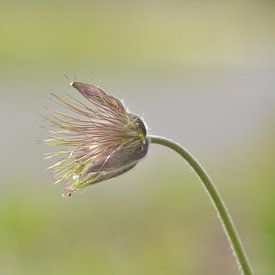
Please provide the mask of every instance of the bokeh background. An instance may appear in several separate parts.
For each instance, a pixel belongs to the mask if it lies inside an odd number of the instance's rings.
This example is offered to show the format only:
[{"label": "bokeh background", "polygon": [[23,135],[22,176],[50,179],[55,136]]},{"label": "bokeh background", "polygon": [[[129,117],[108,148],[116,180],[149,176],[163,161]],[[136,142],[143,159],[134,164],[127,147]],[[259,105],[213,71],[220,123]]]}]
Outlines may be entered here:
[{"label": "bokeh background", "polygon": [[270,0],[202,1],[57,1],[0,1],[0,122],[1,128],[0,157],[1,186],[0,199],[0,274],[10,275],[75,274],[118,275],[163,274],[238,274],[238,270],[215,213],[196,176],[178,156],[164,147],[152,146],[148,155],[134,170],[122,176],[88,188],[68,199],[61,198],[62,186],[53,186],[42,154],[49,149],[37,144],[36,140],[45,137],[38,114],[45,111],[42,105],[50,105],[49,92],[75,94],[67,78],[96,83],[125,101],[130,110],[142,116],[147,123],[150,133],[170,137],[184,145],[202,162],[212,176],[224,198],[238,228],[256,274],[267,275],[275,274],[275,142],[274,138],[275,114],[275,2]]}]

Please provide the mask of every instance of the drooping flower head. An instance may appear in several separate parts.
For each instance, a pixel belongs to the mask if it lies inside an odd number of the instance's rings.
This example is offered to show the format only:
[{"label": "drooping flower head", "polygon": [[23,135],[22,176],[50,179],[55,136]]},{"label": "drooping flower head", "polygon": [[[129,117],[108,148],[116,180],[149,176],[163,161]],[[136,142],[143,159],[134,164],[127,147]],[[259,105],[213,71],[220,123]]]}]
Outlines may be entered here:
[{"label": "drooping flower head", "polygon": [[134,167],[140,159],[146,155],[149,143],[146,137],[146,127],[140,118],[131,113],[127,112],[121,101],[107,93],[98,87],[91,84],[87,84],[79,82],[73,82],[71,85],[75,88],[89,101],[85,104],[78,100],[71,97],[66,99],[52,94],[55,100],[74,114],[69,114],[57,111],[53,114],[45,117],[50,127],[50,137],[44,141],[45,144],[60,147],[61,149],[49,154],[47,158],[55,157],[59,158],[57,162],[48,168],[54,171],[56,183],[63,182],[66,186],[63,193],[66,196],[83,187],[118,176]]}]

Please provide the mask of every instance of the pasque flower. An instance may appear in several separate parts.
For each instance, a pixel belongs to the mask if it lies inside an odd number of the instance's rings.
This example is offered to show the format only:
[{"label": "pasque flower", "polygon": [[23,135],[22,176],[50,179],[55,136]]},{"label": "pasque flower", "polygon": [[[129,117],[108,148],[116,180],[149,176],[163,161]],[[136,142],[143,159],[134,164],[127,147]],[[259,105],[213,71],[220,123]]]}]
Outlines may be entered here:
[{"label": "pasque flower", "polygon": [[146,136],[146,129],[142,120],[135,115],[126,111],[122,103],[116,98],[108,94],[101,89],[93,85],[79,82],[73,82],[72,86],[78,90],[88,101],[86,105],[71,97],[66,99],[53,95],[57,102],[73,112],[73,115],[57,112],[50,116],[44,116],[50,126],[50,137],[43,142],[47,144],[61,147],[62,149],[48,155],[48,158],[59,156],[59,160],[49,168],[53,170],[56,177],[56,182],[64,182],[66,185],[63,194],[68,195],[77,190],[88,185],[103,181],[119,175],[129,170],[135,166],[139,160],[145,156],[148,150],[149,143],[163,145],[173,150],[189,163],[200,179],[208,195],[216,210],[240,268],[242,274],[249,275],[253,274],[252,270],[234,224],[225,204],[216,187],[212,180],[201,165],[185,148],[171,140],[160,136]]},{"label": "pasque flower", "polygon": [[70,84],[79,91],[88,101],[84,103],[69,96],[65,98],[52,94],[53,98],[67,109],[74,113],[70,114],[57,111],[53,114],[44,116],[49,125],[50,138],[43,140],[44,144],[61,147],[60,149],[52,153],[48,153],[47,158],[55,157],[59,158],[56,163],[49,167],[54,173],[56,179],[56,183],[63,182],[66,186],[64,190],[63,195],[67,196],[80,188],[118,176],[134,167],[140,159],[147,154],[149,141],[146,136],[146,128],[142,120],[134,114],[128,112],[120,100],[108,94],[100,88],[93,85],[80,82],[74,82]]}]

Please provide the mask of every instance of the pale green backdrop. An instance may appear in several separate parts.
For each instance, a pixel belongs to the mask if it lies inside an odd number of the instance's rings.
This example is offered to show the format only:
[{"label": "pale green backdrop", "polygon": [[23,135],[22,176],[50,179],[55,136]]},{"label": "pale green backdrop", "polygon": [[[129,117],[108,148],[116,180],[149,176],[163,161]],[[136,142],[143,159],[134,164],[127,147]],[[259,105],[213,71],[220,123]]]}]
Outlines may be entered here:
[{"label": "pale green backdrop", "polygon": [[0,153],[1,190],[0,195],[0,274],[11,275],[77,274],[114,275],[190,275],[194,274],[227,275],[238,274],[238,270],[216,216],[196,176],[182,160],[167,149],[155,145],[151,147],[147,158],[133,170],[122,176],[86,189],[68,199],[61,198],[62,186],[53,186],[50,174],[45,170],[49,163],[43,160],[43,153],[49,149],[35,143],[45,136],[38,113],[45,112],[44,105],[52,106],[48,98],[51,91],[59,95],[76,93],[67,83],[73,79],[96,83],[124,100],[129,109],[145,118],[150,134],[159,134],[173,138],[192,151],[208,170],[222,194],[236,223],[256,274],[273,275],[275,268],[275,179],[274,173],[275,73],[275,1],[214,1],[60,1],[0,1]]}]

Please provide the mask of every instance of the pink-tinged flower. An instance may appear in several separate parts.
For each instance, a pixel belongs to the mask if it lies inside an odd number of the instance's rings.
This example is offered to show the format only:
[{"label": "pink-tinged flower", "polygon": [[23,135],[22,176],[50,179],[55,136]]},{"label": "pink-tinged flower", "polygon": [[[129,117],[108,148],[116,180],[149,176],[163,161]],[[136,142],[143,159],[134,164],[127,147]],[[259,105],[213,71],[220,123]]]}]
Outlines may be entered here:
[{"label": "pink-tinged flower", "polygon": [[75,88],[88,100],[87,105],[70,97],[65,99],[52,94],[56,101],[75,114],[67,114],[56,111],[52,116],[44,116],[50,127],[49,131],[51,136],[42,142],[48,145],[61,147],[61,149],[48,154],[47,158],[56,157],[60,157],[56,163],[49,167],[54,173],[56,179],[56,183],[61,182],[66,185],[63,194],[66,196],[79,189],[88,185],[100,182],[117,176],[129,170],[135,166],[139,160],[145,156],[148,150],[149,141],[146,137],[146,129],[144,124],[140,118],[131,113],[127,112],[121,101],[107,93],[98,87],[91,84],[87,84],[79,82],[73,82],[71,85]]}]

